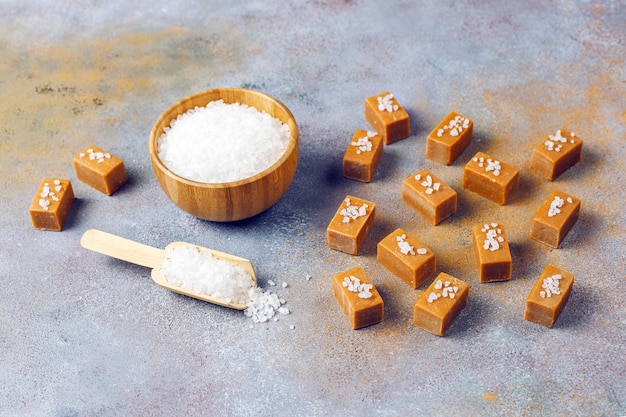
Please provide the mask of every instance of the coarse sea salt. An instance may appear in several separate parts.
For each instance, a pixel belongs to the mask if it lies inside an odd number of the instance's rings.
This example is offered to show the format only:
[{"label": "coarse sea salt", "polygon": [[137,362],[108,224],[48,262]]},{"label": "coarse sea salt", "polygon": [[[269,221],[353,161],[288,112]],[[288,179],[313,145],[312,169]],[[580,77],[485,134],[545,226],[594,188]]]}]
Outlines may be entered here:
[{"label": "coarse sea salt", "polygon": [[244,311],[244,315],[251,318],[255,323],[263,323],[273,319],[277,321],[276,312],[285,315],[291,314],[289,309],[283,306],[286,302],[276,294],[269,291],[265,291],[256,285],[250,274],[240,267],[232,263],[216,258],[209,252],[199,250],[196,246],[190,245],[184,245],[167,248],[166,257],[161,266],[161,271],[170,284],[179,287],[198,293],[208,295],[229,302],[248,306]]},{"label": "coarse sea salt", "polygon": [[227,104],[220,100],[208,102],[207,107],[197,107],[188,111],[172,121],[158,141],[158,155],[162,162],[174,173],[191,180],[207,183],[221,183],[242,180],[265,170],[277,161],[287,148],[290,138],[290,130],[288,126],[272,116],[253,107],[238,103]]},{"label": "coarse sea salt", "polygon": [[248,305],[250,290],[256,287],[254,280],[244,269],[230,262],[214,257],[210,252],[199,250],[194,244],[169,247],[166,252],[166,259],[162,262],[161,271],[170,284],[196,293],[208,295],[230,303]]}]

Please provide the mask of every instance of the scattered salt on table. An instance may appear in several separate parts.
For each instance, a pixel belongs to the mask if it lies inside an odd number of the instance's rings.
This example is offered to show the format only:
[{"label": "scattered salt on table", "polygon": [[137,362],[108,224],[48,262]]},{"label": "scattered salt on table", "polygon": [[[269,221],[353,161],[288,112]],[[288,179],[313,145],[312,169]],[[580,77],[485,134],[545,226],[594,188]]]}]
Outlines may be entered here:
[{"label": "scattered salt on table", "polygon": [[158,156],[165,165],[175,173],[191,180],[207,183],[218,183],[235,181],[247,178],[268,168],[277,161],[287,148],[290,137],[290,130],[288,126],[272,116],[253,107],[238,103],[227,104],[220,100],[208,103],[206,107],[197,107],[182,114],[167,127],[158,141]]}]

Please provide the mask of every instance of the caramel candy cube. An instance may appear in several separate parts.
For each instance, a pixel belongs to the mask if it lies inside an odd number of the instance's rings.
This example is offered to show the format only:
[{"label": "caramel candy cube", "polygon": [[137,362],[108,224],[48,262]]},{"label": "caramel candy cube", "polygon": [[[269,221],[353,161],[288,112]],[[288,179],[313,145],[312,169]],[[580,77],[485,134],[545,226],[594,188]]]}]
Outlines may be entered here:
[{"label": "caramel candy cube", "polygon": [[357,267],[338,274],[333,276],[332,281],[333,294],[351,324],[352,329],[358,329],[378,323],[382,321],[384,313],[384,303],[382,298],[363,269],[359,267]]},{"label": "caramel candy cube", "polygon": [[374,132],[361,130],[357,130],[354,135],[344,155],[343,162],[343,176],[346,178],[363,182],[370,182],[383,153],[383,146],[382,137]]},{"label": "caramel candy cube", "polygon": [[432,160],[447,165],[452,164],[457,157],[464,151],[471,142],[473,130],[473,124],[472,120],[455,112],[451,112],[448,116],[444,118],[434,130],[427,136],[426,157]]},{"label": "caramel candy cube", "polygon": [[581,201],[577,198],[559,191],[553,191],[536,212],[531,222],[530,237],[551,247],[558,248],[561,242],[576,222],[578,218],[581,204]]},{"label": "caramel candy cube", "polygon": [[465,307],[467,300],[469,287],[466,283],[454,277],[442,272],[436,278],[427,289],[419,298],[414,307],[414,313],[413,324],[427,331],[439,336],[443,336],[461,310]]},{"label": "caramel candy cube", "polygon": [[410,119],[408,114],[404,109],[388,91],[384,93],[370,97],[365,100],[365,118],[376,131],[382,135],[384,143],[388,145],[399,140],[406,138],[410,135]]},{"label": "caramel candy cube", "polygon": [[526,302],[526,306],[523,319],[552,328],[558,318],[570,295],[574,280],[574,275],[549,263],[542,272],[539,278],[531,290]]},{"label": "caramel candy cube", "polygon": [[501,205],[505,205],[509,201],[512,194],[517,190],[519,182],[519,170],[512,166],[481,152],[478,152],[466,165],[463,172],[462,185],[463,187]]},{"label": "caramel candy cube", "polygon": [[512,258],[508,242],[504,228],[501,224],[493,223],[473,227],[473,245],[475,257],[479,272],[479,279],[480,283],[498,281],[506,281],[511,278],[512,270]]},{"label": "caramel candy cube", "polygon": [[44,178],[41,183],[34,197],[29,209],[31,220],[34,228],[46,230],[61,231],[74,199],[74,195],[70,180],[62,179]]},{"label": "caramel candy cube", "polygon": [[420,213],[429,221],[434,225],[436,225],[446,218],[454,214],[457,209],[457,192],[450,187],[426,169],[422,169],[404,180],[402,184],[401,193],[402,200],[412,208]]},{"label": "caramel candy cube", "polygon": [[436,261],[435,254],[424,245],[401,229],[399,228],[380,241],[377,246],[377,260],[390,271],[399,277],[409,285],[415,289],[431,276],[435,272],[436,266]]},{"label": "caramel candy cube", "polygon": [[95,146],[89,146],[73,159],[73,163],[77,178],[99,191],[107,195],[111,195],[127,181],[127,176],[123,161],[115,156],[110,154]]},{"label": "caramel candy cube", "polygon": [[358,255],[359,249],[374,223],[375,215],[375,204],[371,202],[350,196],[347,196],[338,209],[335,215],[331,220],[327,228],[327,241],[330,248],[350,254],[354,255]]},{"label": "caramel candy cube", "polygon": [[533,150],[530,163],[531,169],[550,181],[552,181],[579,161],[582,155],[582,140],[577,137],[574,133],[563,129],[558,129],[554,135],[549,135],[547,139],[536,146]]}]

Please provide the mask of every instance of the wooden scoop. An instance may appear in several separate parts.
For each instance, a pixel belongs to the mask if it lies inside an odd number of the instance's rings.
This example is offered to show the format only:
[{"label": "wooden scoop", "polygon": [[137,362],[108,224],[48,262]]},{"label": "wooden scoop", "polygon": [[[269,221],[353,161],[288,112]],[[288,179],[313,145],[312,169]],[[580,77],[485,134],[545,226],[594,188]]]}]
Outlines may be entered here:
[{"label": "wooden scoop", "polygon": [[[160,270],[161,263],[166,259],[166,250],[175,246],[189,246],[190,244],[182,242],[175,242],[168,245],[165,250],[156,248],[124,238],[94,229],[89,229],[83,235],[80,241],[81,246],[87,249],[138,265],[152,268],[151,275],[153,281],[159,285],[172,291],[208,302],[243,311],[247,306],[243,304],[235,304],[204,294],[199,294],[183,288],[171,285]],[[250,260],[199,246],[193,245],[200,250],[211,253],[214,257],[237,265],[249,273],[256,285],[256,276]]]}]

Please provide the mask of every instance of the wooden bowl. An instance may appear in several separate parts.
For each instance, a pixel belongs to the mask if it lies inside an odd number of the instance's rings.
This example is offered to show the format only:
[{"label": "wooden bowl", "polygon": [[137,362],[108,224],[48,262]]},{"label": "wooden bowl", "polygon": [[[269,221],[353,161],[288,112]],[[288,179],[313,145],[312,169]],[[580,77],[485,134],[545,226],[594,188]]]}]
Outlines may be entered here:
[{"label": "wooden bowl", "polygon": [[[149,151],[153,169],[160,184],[166,195],[181,209],[199,218],[220,222],[237,221],[255,216],[275,204],[287,190],[295,174],[298,156],[298,130],[295,119],[287,107],[277,100],[263,93],[254,90],[233,88],[221,88],[207,91],[190,96],[174,104],[159,117],[152,129],[149,140]],[[267,169],[246,179],[223,183],[206,183],[189,180],[170,171],[159,158],[157,151],[158,139],[175,118],[193,108],[206,106],[210,102],[221,99],[226,103],[241,103],[265,112],[288,125],[291,135],[287,148],[278,160]]]}]

